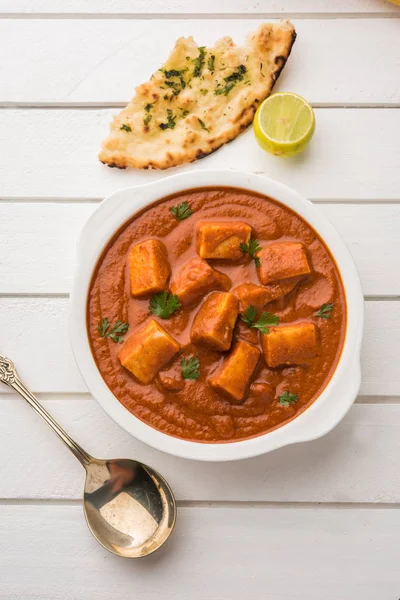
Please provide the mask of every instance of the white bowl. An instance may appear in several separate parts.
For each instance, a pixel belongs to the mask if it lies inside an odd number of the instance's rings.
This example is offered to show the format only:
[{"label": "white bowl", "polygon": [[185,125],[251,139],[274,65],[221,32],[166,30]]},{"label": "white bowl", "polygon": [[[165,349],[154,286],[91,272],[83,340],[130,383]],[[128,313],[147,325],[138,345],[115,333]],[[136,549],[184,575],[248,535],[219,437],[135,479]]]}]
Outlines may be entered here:
[{"label": "white bowl", "polygon": [[[104,409],[119,425],[138,439],[159,450],[184,458],[208,461],[224,461],[242,459],[262,454],[290,444],[312,440],[329,432],[345,415],[356,398],[361,381],[360,358],[363,324],[363,297],[359,277],[351,255],[338,233],[331,224],[312,203],[288,187],[263,176],[225,170],[221,171],[193,171],[161,179],[155,182],[121,190],[104,200],[90,218],[84,227],[79,241],[77,266],[70,303],[69,327],[71,344],[78,367],[89,390]],[[347,302],[347,328],[341,357],[332,378],[321,394],[308,408],[292,421],[271,432],[246,440],[228,443],[201,443],[182,440],[158,431],[135,417],[121,404],[106,385],[93,359],[87,334],[86,315],[88,292],[92,274],[101,253],[116,231],[139,210],[156,200],[191,188],[209,186],[227,186],[240,188],[269,196],[296,212],[316,230],[327,245],[335,259],[342,278]]]}]

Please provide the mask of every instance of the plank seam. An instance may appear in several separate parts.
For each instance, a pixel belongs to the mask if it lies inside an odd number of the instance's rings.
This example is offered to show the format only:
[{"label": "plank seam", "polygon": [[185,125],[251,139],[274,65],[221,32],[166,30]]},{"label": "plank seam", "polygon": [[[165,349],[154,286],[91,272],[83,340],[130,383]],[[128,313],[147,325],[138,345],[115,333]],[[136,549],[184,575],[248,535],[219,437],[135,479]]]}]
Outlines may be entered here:
[{"label": "plank seam", "polygon": [[[198,508],[213,509],[258,509],[273,510],[278,509],[295,510],[302,509],[315,510],[316,508],[324,510],[358,510],[362,509],[375,510],[379,509],[396,510],[400,509],[400,503],[396,502],[392,503],[384,502],[322,502],[314,501],[310,502],[302,501],[298,502],[288,501],[235,501],[177,500],[177,504],[178,508],[194,509]],[[33,506],[82,506],[82,499],[50,498],[0,498],[0,506],[20,507]]]},{"label": "plank seam", "polygon": [[[129,103],[130,99],[125,100],[127,101],[115,102],[36,102],[0,101],[0,110],[28,110],[32,111],[39,110],[104,110],[124,108]],[[342,103],[338,102],[334,103],[326,102],[311,102],[313,108],[321,110],[326,109],[355,109],[359,110],[366,109],[376,109],[383,110],[400,108],[400,102],[395,102],[391,103],[385,102],[374,102],[370,103],[366,102]]]},{"label": "plank seam", "polygon": [[126,19],[131,20],[217,20],[222,19],[226,20],[277,19],[288,18],[302,20],[361,19],[383,19],[400,18],[400,14],[396,12],[386,11],[380,12],[335,12],[317,13],[275,12],[244,13],[240,12],[236,13],[95,13],[22,13],[18,12],[14,13],[0,13],[0,19],[5,20],[116,20]]}]

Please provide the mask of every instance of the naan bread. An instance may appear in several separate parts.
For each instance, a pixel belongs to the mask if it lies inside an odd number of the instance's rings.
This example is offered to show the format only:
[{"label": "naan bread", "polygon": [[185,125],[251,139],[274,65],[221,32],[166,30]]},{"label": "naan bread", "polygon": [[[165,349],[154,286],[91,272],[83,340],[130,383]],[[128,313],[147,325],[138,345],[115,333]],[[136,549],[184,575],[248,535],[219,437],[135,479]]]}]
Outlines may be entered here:
[{"label": "naan bread", "polygon": [[289,55],[296,36],[293,25],[288,21],[282,21],[278,24],[264,23],[250,36],[243,47],[236,46],[230,37],[224,37],[212,48],[198,47],[191,37],[178,39],[174,49],[165,65],[151,77],[149,82],[136,87],[136,94],[126,108],[115,117],[110,128],[110,134],[103,144],[99,157],[102,162],[112,167],[125,167],[164,169],[203,158],[240,134],[252,121],[257,107],[270,93]]}]

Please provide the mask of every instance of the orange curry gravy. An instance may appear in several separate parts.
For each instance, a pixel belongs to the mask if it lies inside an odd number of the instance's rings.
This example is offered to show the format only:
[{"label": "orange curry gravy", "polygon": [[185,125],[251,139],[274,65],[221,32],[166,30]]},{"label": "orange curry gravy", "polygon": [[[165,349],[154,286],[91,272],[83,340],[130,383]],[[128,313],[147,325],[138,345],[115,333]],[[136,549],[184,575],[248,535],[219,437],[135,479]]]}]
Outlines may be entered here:
[{"label": "orange curry gravy", "polygon": [[[117,399],[133,414],[147,424],[169,435],[201,442],[225,442],[247,438],[266,433],[293,419],[316,399],[330,380],[340,356],[346,328],[346,303],[341,280],[333,258],[315,231],[298,215],[275,201],[244,190],[227,188],[206,188],[187,191],[164,199],[133,216],[114,237],[103,252],[93,275],[88,300],[88,332],[94,358],[104,380]],[[196,256],[195,226],[198,221],[242,221],[252,226],[252,236],[263,246],[268,240],[297,241],[304,244],[312,271],[287,295],[267,304],[263,309],[280,317],[280,325],[305,321],[315,323],[318,331],[318,356],[298,365],[268,368],[262,354],[252,378],[248,393],[242,402],[234,403],[210,387],[206,380],[219,370],[227,352],[217,352],[193,345],[190,340],[191,325],[203,299],[190,308],[181,308],[167,320],[157,318],[149,312],[149,299],[131,298],[129,282],[128,257],[131,246],[148,238],[161,239],[166,246],[173,276],[183,265]],[[122,345],[99,335],[98,325],[106,316],[112,324],[117,320],[130,323],[126,339],[148,320],[155,319],[180,343],[182,349],[162,371],[173,374],[180,370],[181,357],[197,356],[200,361],[200,377],[196,380],[185,380],[182,391],[172,391],[163,386],[158,374],[149,385],[140,384],[128,370],[121,366],[117,354]],[[228,275],[232,281],[232,289],[243,283],[260,284],[254,262],[246,254],[240,264],[213,260],[208,262],[219,271]],[[244,340],[261,348],[259,331],[246,325],[238,316],[232,340]],[[194,213],[188,218],[179,222],[170,212],[170,208],[186,200]],[[316,316],[321,304],[334,303],[330,319],[324,319]],[[283,407],[278,398],[286,391],[298,395],[298,401]]]}]

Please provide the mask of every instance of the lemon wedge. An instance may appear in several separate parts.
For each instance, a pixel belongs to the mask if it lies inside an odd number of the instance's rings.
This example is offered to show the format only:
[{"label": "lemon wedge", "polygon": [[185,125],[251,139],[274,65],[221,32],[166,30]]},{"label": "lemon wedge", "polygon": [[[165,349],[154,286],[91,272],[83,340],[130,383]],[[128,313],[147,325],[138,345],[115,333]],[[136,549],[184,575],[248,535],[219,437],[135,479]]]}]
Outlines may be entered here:
[{"label": "lemon wedge", "polygon": [[262,102],[256,112],[253,123],[254,131],[257,141],[263,149],[275,155],[284,156],[291,156],[303,151],[313,136],[315,129],[315,116],[312,107],[305,99],[298,95],[290,92],[280,92],[272,95]]}]

